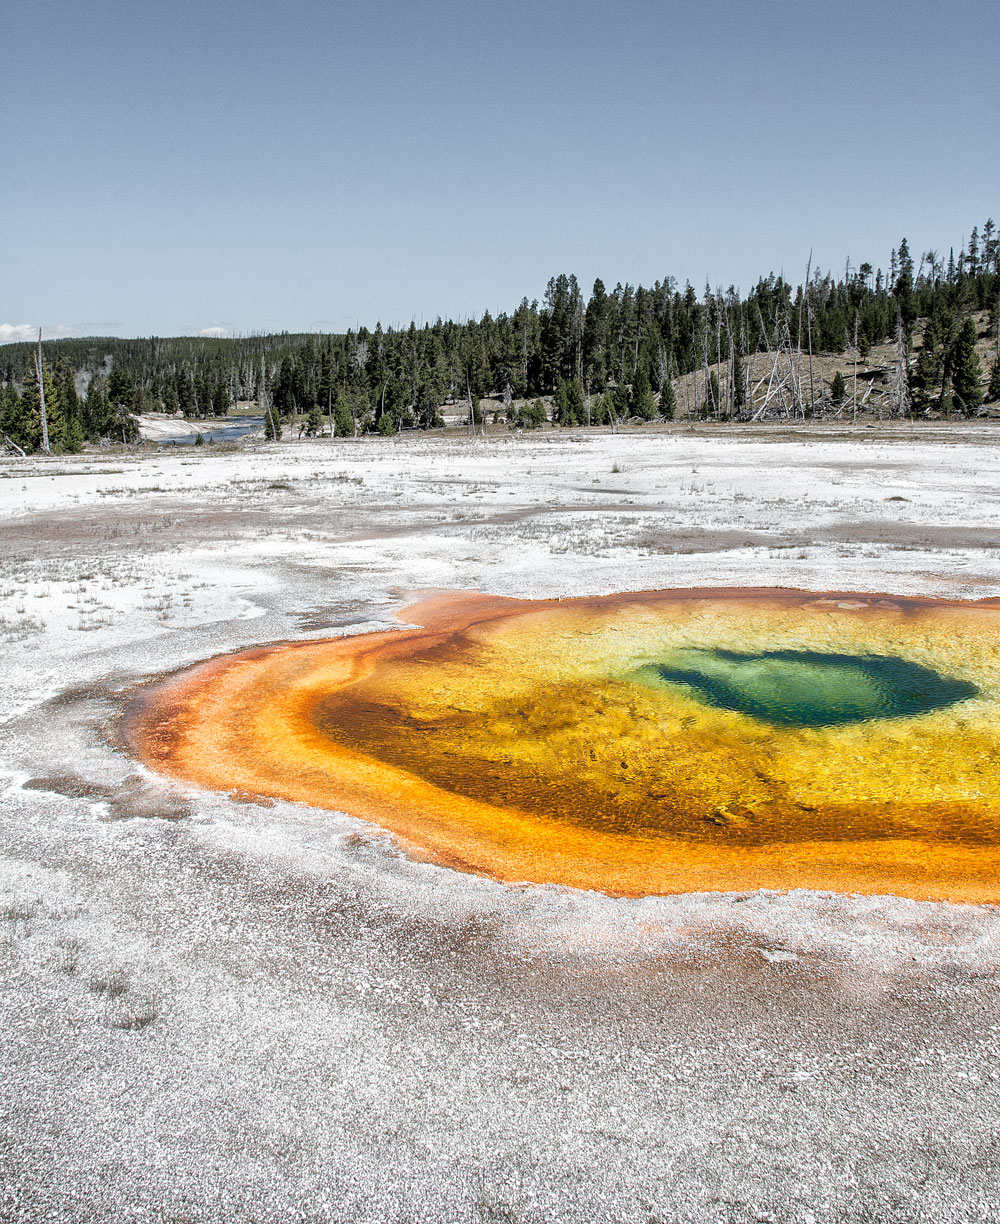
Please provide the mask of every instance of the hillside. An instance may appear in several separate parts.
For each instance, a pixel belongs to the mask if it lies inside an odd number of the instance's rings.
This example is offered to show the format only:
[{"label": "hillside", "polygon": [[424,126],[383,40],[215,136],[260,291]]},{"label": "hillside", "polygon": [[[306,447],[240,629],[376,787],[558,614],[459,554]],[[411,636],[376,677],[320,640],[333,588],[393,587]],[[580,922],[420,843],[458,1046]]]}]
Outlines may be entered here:
[{"label": "hillside", "polygon": [[991,219],[945,262],[932,251],[915,260],[905,239],[890,254],[887,270],[848,263],[839,279],[811,268],[799,286],[771,273],[747,292],[706,288],[701,295],[667,275],[649,288],[595,283],[587,299],[574,275],[550,278],[542,302],[523,300],[513,312],[465,320],[333,334],[127,340],[98,338],[5,346],[0,352],[0,431],[10,448],[47,449],[41,409],[44,391],[50,449],[72,451],[87,441],[129,442],[138,438],[137,417],[154,413],[200,418],[226,416],[233,404],[252,405],[265,419],[267,436],[332,431],[341,436],[437,428],[471,419],[517,427],[605,425],[700,417],[716,420],[794,419],[859,412],[880,417],[980,415],[984,401],[1000,400],[1000,375],[991,379],[1000,342],[1000,240]]}]

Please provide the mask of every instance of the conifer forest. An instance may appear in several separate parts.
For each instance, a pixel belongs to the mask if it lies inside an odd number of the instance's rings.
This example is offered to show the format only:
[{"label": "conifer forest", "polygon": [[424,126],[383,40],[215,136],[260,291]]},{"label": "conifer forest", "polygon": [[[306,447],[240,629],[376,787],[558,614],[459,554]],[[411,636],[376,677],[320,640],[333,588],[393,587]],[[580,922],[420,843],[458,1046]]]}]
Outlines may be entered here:
[{"label": "conifer forest", "polygon": [[[770,273],[744,295],[735,288],[679,286],[670,275],[647,287],[594,282],[588,298],[573,274],[550,278],[541,301],[524,299],[509,313],[405,327],[364,327],[341,334],[257,334],[230,338],[85,338],[6,345],[0,352],[0,444],[18,451],[77,451],[87,442],[137,442],[139,414],[164,412],[198,418],[224,417],[238,404],[262,417],[266,437],[326,432],[341,436],[441,427],[445,406],[462,413],[470,429],[490,420],[515,428],[611,425],[686,417],[713,420],[801,419],[859,409],[858,371],[863,365],[865,385],[882,382],[877,400],[860,402],[888,416],[976,415],[1000,396],[1000,236],[991,218],[956,250],[912,252],[904,238],[883,267],[848,262],[838,277],[808,265],[801,284]],[[841,369],[824,379],[819,355],[840,354],[855,383]],[[872,349],[889,344],[894,359],[870,371],[866,364]],[[677,382],[687,376],[682,397]]]}]

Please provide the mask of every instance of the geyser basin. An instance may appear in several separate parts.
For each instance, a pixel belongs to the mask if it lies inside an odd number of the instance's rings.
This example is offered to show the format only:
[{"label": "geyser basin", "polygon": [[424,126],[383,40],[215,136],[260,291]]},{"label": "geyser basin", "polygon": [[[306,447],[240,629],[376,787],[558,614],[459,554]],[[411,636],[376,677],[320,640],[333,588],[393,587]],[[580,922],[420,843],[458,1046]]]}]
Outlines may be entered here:
[{"label": "geyser basin", "polygon": [[203,786],[295,800],[348,812],[378,823],[432,860],[508,881],[552,882],[628,895],[704,890],[804,887],[981,902],[1000,901],[1000,602],[960,603],[877,596],[817,595],[793,591],[687,590],[543,602],[460,595],[436,596],[406,611],[422,628],[257,649],[207,662],[140,693],[125,719],[128,742],[147,764]]}]

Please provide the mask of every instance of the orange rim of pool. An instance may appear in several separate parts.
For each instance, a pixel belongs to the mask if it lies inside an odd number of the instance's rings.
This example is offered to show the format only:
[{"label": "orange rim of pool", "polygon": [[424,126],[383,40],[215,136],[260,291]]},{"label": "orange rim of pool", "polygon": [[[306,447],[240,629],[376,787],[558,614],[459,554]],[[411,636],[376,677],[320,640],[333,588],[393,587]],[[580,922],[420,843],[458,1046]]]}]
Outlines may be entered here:
[{"label": "orange rim of pool", "polygon": [[141,688],[125,713],[123,734],[130,751],[153,769],[208,789],[294,801],[359,817],[390,831],[412,856],[510,883],[550,883],[622,896],[798,888],[978,903],[1000,902],[1000,600],[967,602],[885,595],[704,588],[538,601],[457,592],[429,594],[403,611],[407,624],[397,630],[266,646],[214,658]]}]

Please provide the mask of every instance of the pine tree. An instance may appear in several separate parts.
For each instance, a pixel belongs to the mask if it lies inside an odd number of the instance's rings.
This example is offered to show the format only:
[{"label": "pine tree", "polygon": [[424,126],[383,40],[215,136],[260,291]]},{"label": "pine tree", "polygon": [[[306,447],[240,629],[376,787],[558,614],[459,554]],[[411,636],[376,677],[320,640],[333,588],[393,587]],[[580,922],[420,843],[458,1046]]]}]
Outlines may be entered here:
[{"label": "pine tree", "polygon": [[583,424],[585,420],[584,392],[580,378],[574,378],[568,382],[567,393],[566,424]]},{"label": "pine tree", "polygon": [[343,437],[353,437],[355,432],[355,423],[351,412],[349,399],[345,390],[341,388],[337,393],[334,418],[334,428],[336,436]]},{"label": "pine tree", "polygon": [[743,359],[739,349],[734,347],[733,354],[732,374],[734,407],[738,415],[742,416],[746,401],[746,381],[744,373]]},{"label": "pine tree", "polygon": [[50,424],[52,447],[59,453],[79,453],[83,447],[84,437],[79,415],[79,408],[73,375],[65,359],[60,359],[54,373],[45,372],[47,406],[51,403]]},{"label": "pine tree", "polygon": [[63,449],[68,453],[77,453],[82,449],[84,438],[81,419],[80,402],[76,391],[75,378],[69,360],[61,355],[56,364],[53,380],[58,401],[63,434],[62,441]]},{"label": "pine tree", "polygon": [[290,354],[286,354],[282,360],[280,368],[272,389],[272,402],[274,410],[281,416],[289,415],[297,410],[294,394],[295,373],[293,360]]},{"label": "pine tree", "polygon": [[569,403],[569,388],[566,380],[561,377],[557,381],[553,401],[553,422],[564,426],[573,423],[568,419]]},{"label": "pine tree", "polygon": [[841,372],[837,370],[831,383],[831,395],[834,404],[838,407],[842,404],[846,393],[846,386],[845,381]]},{"label": "pine tree", "polygon": [[631,390],[630,405],[631,414],[644,421],[651,421],[655,415],[654,399],[649,380],[644,364],[640,364]]},{"label": "pine tree", "polygon": [[135,404],[136,390],[132,380],[126,372],[119,366],[114,366],[107,382],[107,397],[110,405],[114,408],[123,408],[131,413]]},{"label": "pine tree", "polygon": [[165,414],[174,415],[178,412],[180,407],[177,391],[176,383],[172,381],[168,381],[163,387],[162,396],[162,407]]},{"label": "pine tree", "polygon": [[954,324],[943,302],[935,306],[925,326],[921,347],[912,378],[912,388],[916,403],[925,408],[930,406],[933,389],[940,384],[944,373],[947,338]]},{"label": "pine tree", "polygon": [[[43,380],[50,447],[54,453],[66,453],[68,441],[72,447],[74,440],[67,437],[68,428],[70,424],[55,376],[48,366],[43,366]],[[83,444],[81,438],[77,450]]]},{"label": "pine tree", "polygon": [[224,379],[220,376],[216,382],[215,386],[212,393],[212,411],[215,416],[220,418],[227,416],[230,405],[230,400],[228,388]]},{"label": "pine tree", "polygon": [[977,333],[975,324],[971,318],[966,318],[955,342],[951,355],[951,373],[953,394],[961,409],[966,412],[972,412],[983,402],[982,369],[976,350]]},{"label": "pine tree", "polygon": [[304,426],[304,430],[307,436],[314,437],[318,434],[322,426],[322,415],[318,405],[314,404],[309,411]]},{"label": "pine tree", "polygon": [[41,404],[37,377],[33,371],[25,380],[19,400],[19,408],[17,420],[11,432],[14,441],[26,451],[31,452],[38,450],[42,443]]},{"label": "pine tree", "polygon": [[112,430],[112,417],[102,384],[102,380],[95,379],[90,382],[82,408],[82,416],[85,435],[89,440],[95,441],[105,438],[110,438]]},{"label": "pine tree", "polygon": [[38,448],[41,438],[40,414],[38,408],[37,383],[32,393],[31,384],[27,384],[22,394],[18,394],[16,389],[11,383],[0,388],[0,433],[22,451],[30,453]]},{"label": "pine tree", "polygon": [[899,271],[893,286],[893,294],[896,299],[905,339],[908,341],[917,317],[917,307],[914,292],[913,263],[905,237],[900,244],[898,261]]},{"label": "pine tree", "polygon": [[193,380],[189,370],[179,370],[176,377],[176,385],[179,407],[185,417],[193,416],[195,409],[195,397]]},{"label": "pine tree", "polygon": [[664,381],[661,391],[659,409],[659,415],[666,420],[671,420],[675,419],[677,406],[675,391],[671,380],[669,377]]}]

